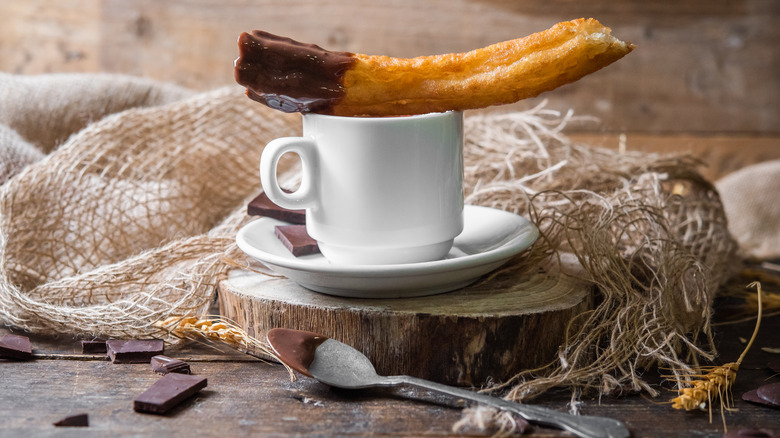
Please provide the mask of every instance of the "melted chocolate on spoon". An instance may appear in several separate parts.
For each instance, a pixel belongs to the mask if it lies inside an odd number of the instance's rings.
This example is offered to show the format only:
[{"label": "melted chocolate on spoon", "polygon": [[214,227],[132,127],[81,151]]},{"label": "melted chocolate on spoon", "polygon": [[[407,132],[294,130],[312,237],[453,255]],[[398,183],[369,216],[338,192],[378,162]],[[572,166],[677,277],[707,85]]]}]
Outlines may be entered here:
[{"label": "melted chocolate on spoon", "polygon": [[307,369],[314,359],[315,349],[329,338],[316,333],[282,328],[273,328],[267,334],[267,340],[282,362],[297,371],[309,377],[313,377]]}]

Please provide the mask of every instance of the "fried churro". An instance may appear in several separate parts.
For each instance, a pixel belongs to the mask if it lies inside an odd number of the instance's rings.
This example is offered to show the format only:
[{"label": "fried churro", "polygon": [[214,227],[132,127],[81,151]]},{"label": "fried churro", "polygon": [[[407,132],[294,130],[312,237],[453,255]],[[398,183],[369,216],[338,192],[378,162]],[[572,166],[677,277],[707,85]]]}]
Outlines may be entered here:
[{"label": "fried churro", "polygon": [[240,55],[235,62],[235,80],[247,88],[247,96],[283,112],[309,112],[346,116],[377,116],[408,115],[481,108],[512,103],[541,94],[577,80],[610,64],[633,50],[634,46],[611,35],[610,30],[594,19],[578,19],[559,23],[549,29],[518,39],[502,42],[468,52],[407,58],[398,58],[326,50],[318,46],[299,42],[260,31],[242,34],[238,40]]}]

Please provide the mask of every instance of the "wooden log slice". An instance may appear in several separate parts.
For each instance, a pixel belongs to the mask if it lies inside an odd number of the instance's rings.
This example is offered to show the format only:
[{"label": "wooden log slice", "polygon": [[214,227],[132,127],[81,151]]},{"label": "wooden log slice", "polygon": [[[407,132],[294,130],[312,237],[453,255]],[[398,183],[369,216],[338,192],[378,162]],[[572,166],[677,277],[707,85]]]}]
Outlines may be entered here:
[{"label": "wooden log slice", "polygon": [[577,315],[592,308],[592,286],[557,269],[539,267],[534,273],[522,275],[501,275],[454,292],[434,296],[396,299],[367,299],[335,297],[310,291],[283,277],[274,277],[245,270],[234,270],[219,285],[220,314],[238,323],[252,335],[262,339],[270,328],[281,327],[317,332],[341,341],[362,351],[374,364],[380,375],[406,374],[452,385],[477,386],[490,380],[503,381],[523,370],[544,365],[555,358],[569,322]]}]

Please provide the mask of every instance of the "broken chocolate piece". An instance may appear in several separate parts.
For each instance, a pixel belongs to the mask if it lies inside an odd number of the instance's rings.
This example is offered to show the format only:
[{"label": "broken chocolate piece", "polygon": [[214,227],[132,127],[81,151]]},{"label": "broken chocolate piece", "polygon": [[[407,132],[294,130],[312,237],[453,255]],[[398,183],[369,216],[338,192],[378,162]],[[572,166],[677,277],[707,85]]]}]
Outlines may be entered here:
[{"label": "broken chocolate piece", "polygon": [[207,386],[207,378],[193,375],[170,373],[163,376],[143,393],[134,400],[134,410],[138,412],[143,412],[157,414],[165,414],[186,399],[195,394],[203,388]]},{"label": "broken chocolate piece", "polygon": [[248,205],[247,211],[248,215],[254,216],[255,215],[272,218],[295,224],[305,224],[305,210],[291,210],[280,207],[271,201],[268,197],[265,192],[263,192],[252,200]]},{"label": "broken chocolate piece", "polygon": [[190,374],[190,368],[189,364],[181,360],[162,355],[158,355],[151,358],[151,367],[154,372],[164,375],[170,373]]},{"label": "broken chocolate piece", "polygon": [[88,414],[84,413],[69,416],[57,422],[53,423],[54,426],[63,427],[89,427]]},{"label": "broken chocolate piece", "polygon": [[776,373],[780,373],[780,359],[772,359],[767,365],[769,369]]},{"label": "broken chocolate piece", "polygon": [[113,363],[149,363],[152,357],[164,353],[164,344],[162,340],[155,339],[143,340],[117,340],[114,339],[106,341],[107,352]]},{"label": "broken chocolate piece", "polygon": [[0,358],[18,360],[28,360],[32,358],[32,353],[31,344],[28,337],[19,335],[7,334],[0,337]]},{"label": "broken chocolate piece", "polygon": [[757,396],[764,400],[768,403],[776,407],[780,407],[780,382],[760,386],[757,390]]},{"label": "broken chocolate piece", "polygon": [[751,403],[755,404],[769,407],[780,408],[780,405],[775,405],[760,397],[757,392],[757,388],[746,392],[741,396],[742,400]]},{"label": "broken chocolate piece", "polygon": [[776,436],[772,431],[765,429],[743,429],[733,430],[733,429],[723,435],[723,438],[775,438]]},{"label": "broken chocolate piece", "polygon": [[102,354],[107,353],[106,340],[94,339],[96,340],[81,340],[82,354]]},{"label": "broken chocolate piece", "polygon": [[319,249],[317,241],[310,237],[306,231],[305,225],[289,225],[285,226],[275,226],[275,234],[289,251],[296,257],[318,253]]}]

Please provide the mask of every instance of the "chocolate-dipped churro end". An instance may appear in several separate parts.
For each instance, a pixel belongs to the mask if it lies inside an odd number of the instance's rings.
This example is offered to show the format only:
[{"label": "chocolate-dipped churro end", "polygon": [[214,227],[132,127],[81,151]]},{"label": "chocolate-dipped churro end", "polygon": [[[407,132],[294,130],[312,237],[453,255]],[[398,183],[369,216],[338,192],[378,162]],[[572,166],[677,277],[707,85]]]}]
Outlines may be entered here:
[{"label": "chocolate-dipped churro end", "polygon": [[298,42],[291,39],[256,30],[251,33],[242,33],[238,40],[239,56],[234,63],[235,80],[241,85],[247,87],[247,96],[272,108],[286,112],[305,112],[330,113],[333,106],[344,96],[343,75],[355,62],[352,53],[329,51],[316,45]]}]

